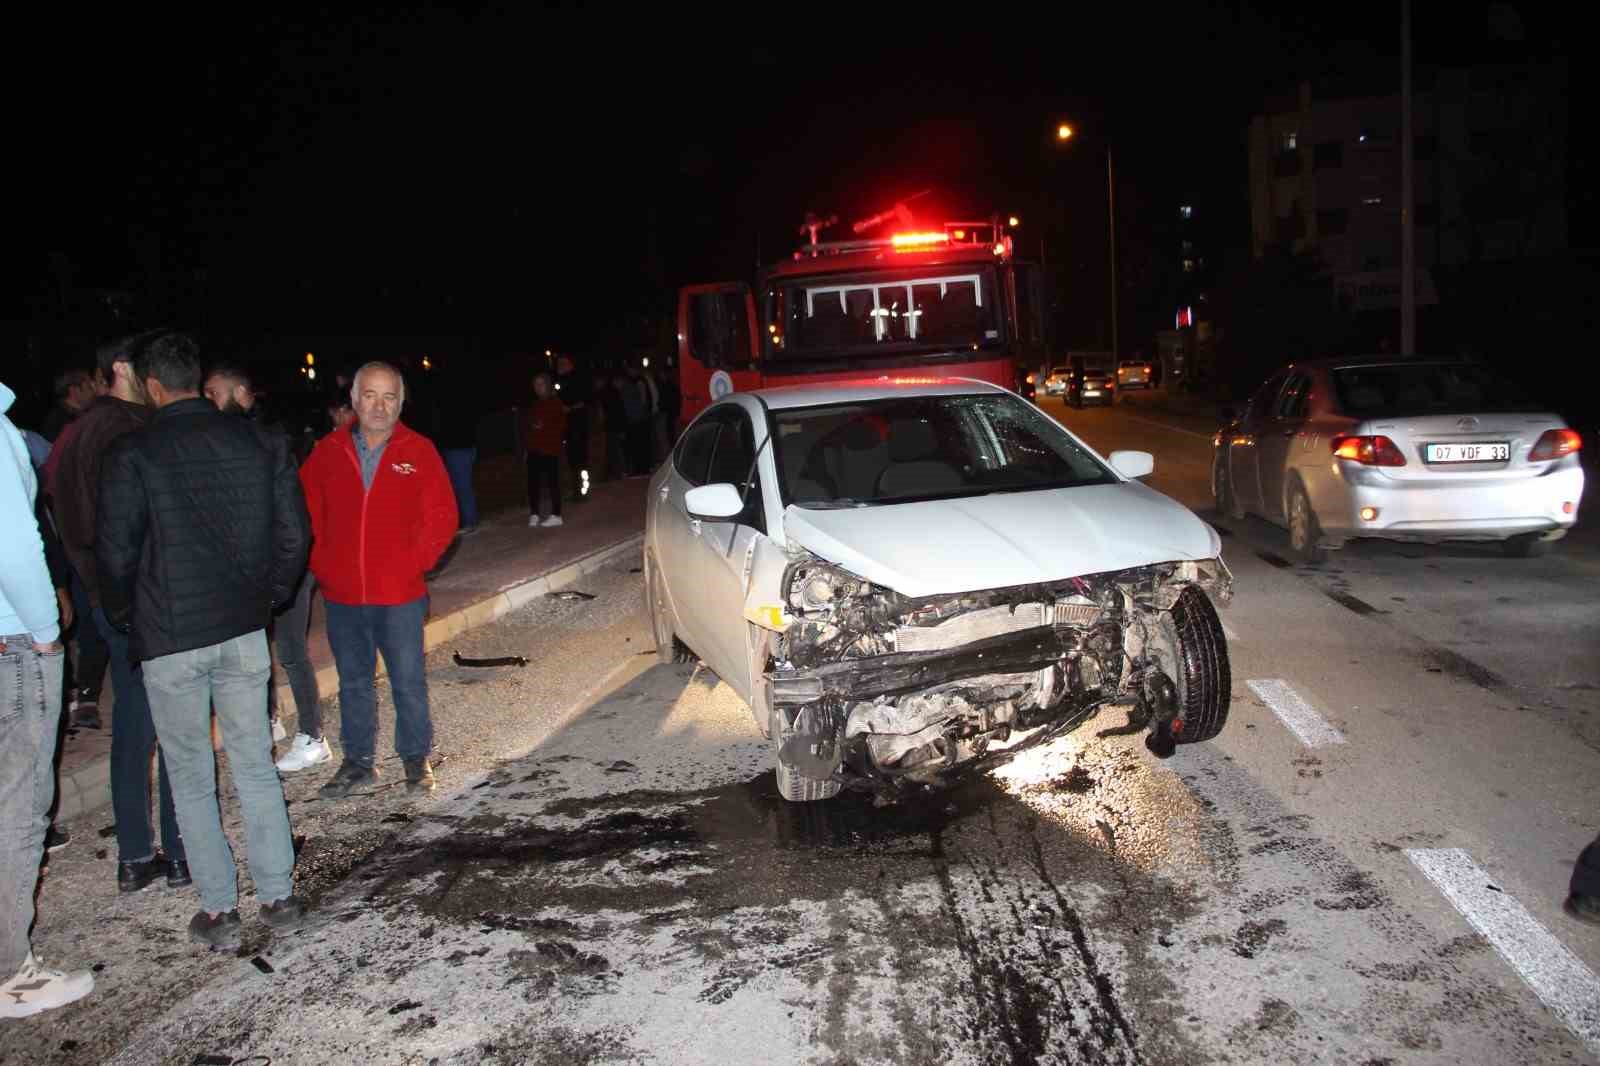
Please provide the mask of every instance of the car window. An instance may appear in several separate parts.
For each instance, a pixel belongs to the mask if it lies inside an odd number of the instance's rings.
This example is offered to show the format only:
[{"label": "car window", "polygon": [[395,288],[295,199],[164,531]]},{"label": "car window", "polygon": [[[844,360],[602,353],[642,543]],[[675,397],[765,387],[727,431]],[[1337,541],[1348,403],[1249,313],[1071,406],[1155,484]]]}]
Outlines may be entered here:
[{"label": "car window", "polygon": [[755,453],[752,425],[744,410],[735,408],[725,413],[717,420],[720,428],[711,460],[707,477],[707,484],[732,483],[746,499],[746,509],[734,520],[739,523],[753,526],[765,532],[759,478],[752,476]]},{"label": "car window", "polygon": [[1469,363],[1417,363],[1343,367],[1331,372],[1341,411],[1356,418],[1391,417],[1441,413],[1532,412],[1544,410],[1513,385],[1495,375],[1484,365]]},{"label": "car window", "polygon": [[805,507],[858,506],[1114,483],[1117,479],[1099,460],[1036,407],[1008,395],[913,396],[775,411],[771,414],[783,502]]},{"label": "car window", "polygon": [[677,472],[693,486],[706,485],[706,473],[720,426],[720,421],[709,413],[695,422],[680,440],[674,452],[673,461]]},{"label": "car window", "polygon": [[1264,417],[1269,414],[1274,399],[1281,389],[1287,376],[1287,372],[1281,372],[1269,378],[1251,397],[1247,404],[1244,417]]},{"label": "car window", "polygon": [[1277,406],[1278,417],[1284,419],[1299,419],[1305,416],[1306,401],[1310,388],[1310,380],[1307,375],[1297,374],[1291,378],[1284,390]]}]

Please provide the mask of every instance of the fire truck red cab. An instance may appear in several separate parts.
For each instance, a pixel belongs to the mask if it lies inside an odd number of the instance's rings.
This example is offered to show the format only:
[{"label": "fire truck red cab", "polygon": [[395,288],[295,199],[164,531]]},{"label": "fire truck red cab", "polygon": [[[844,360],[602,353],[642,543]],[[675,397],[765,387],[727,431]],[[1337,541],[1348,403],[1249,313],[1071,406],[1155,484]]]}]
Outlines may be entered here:
[{"label": "fire truck red cab", "polygon": [[788,260],[766,268],[755,287],[739,282],[689,286],[680,291],[678,306],[678,364],[684,423],[729,392],[788,384],[871,379],[913,371],[976,378],[1015,390],[1046,357],[1042,307],[1044,288],[1037,266],[1015,260],[1007,223],[997,218],[982,222],[952,222],[895,233],[887,237],[818,243],[814,238]]}]

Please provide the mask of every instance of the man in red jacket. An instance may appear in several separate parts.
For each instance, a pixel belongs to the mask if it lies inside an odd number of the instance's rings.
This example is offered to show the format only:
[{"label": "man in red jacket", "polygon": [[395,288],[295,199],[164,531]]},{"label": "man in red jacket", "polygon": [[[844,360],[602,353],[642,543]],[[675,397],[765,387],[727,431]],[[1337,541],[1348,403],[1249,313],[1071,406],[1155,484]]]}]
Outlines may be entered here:
[{"label": "man in red jacket", "polygon": [[423,576],[439,558],[457,531],[457,506],[444,464],[431,441],[399,422],[405,395],[401,373],[387,363],[371,362],[356,372],[351,391],[356,423],[322,438],[300,472],[314,537],[309,566],[325,596],[327,633],[339,676],[343,764],[319,794],[332,799],[371,789],[377,781],[375,672],[377,651],[383,653],[396,709],[395,746],[403,762],[409,791],[431,791],[435,784],[430,762],[432,732],[424,659],[424,625],[428,598]]}]

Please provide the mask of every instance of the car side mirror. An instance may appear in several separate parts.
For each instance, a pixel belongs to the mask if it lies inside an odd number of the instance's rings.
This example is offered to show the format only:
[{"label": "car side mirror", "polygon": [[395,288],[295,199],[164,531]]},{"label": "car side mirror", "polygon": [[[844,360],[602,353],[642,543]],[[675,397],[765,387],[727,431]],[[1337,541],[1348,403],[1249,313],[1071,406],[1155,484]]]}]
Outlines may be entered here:
[{"label": "car side mirror", "polygon": [[737,487],[730,483],[716,483],[699,486],[689,490],[684,496],[684,504],[691,518],[715,521],[725,521],[737,516],[744,510],[744,502]]},{"label": "car side mirror", "polygon": [[1109,459],[1111,467],[1124,477],[1131,479],[1147,476],[1153,471],[1153,456],[1150,452],[1134,450],[1119,450],[1111,453]]},{"label": "car side mirror", "polygon": [[1224,406],[1219,409],[1219,418],[1224,423],[1230,423],[1236,420],[1238,414],[1233,406]]}]

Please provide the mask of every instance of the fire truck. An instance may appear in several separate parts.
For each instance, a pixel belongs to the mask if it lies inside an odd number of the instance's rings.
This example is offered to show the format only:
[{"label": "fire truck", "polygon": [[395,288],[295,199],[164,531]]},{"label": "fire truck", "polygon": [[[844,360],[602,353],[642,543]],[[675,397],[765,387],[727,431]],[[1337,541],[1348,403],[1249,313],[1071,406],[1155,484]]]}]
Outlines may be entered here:
[{"label": "fire truck", "polygon": [[[1020,391],[1046,356],[1042,308],[1047,293],[1039,267],[1014,258],[1014,218],[917,224],[902,202],[893,209],[854,224],[855,240],[818,241],[819,231],[837,222],[809,217],[800,231],[811,239],[790,257],[763,270],[755,285],[739,282],[692,285],[679,290],[677,325],[679,378],[684,423],[729,392],[784,385],[914,376],[971,377]],[[859,236],[888,223],[897,224],[884,236]]]}]

